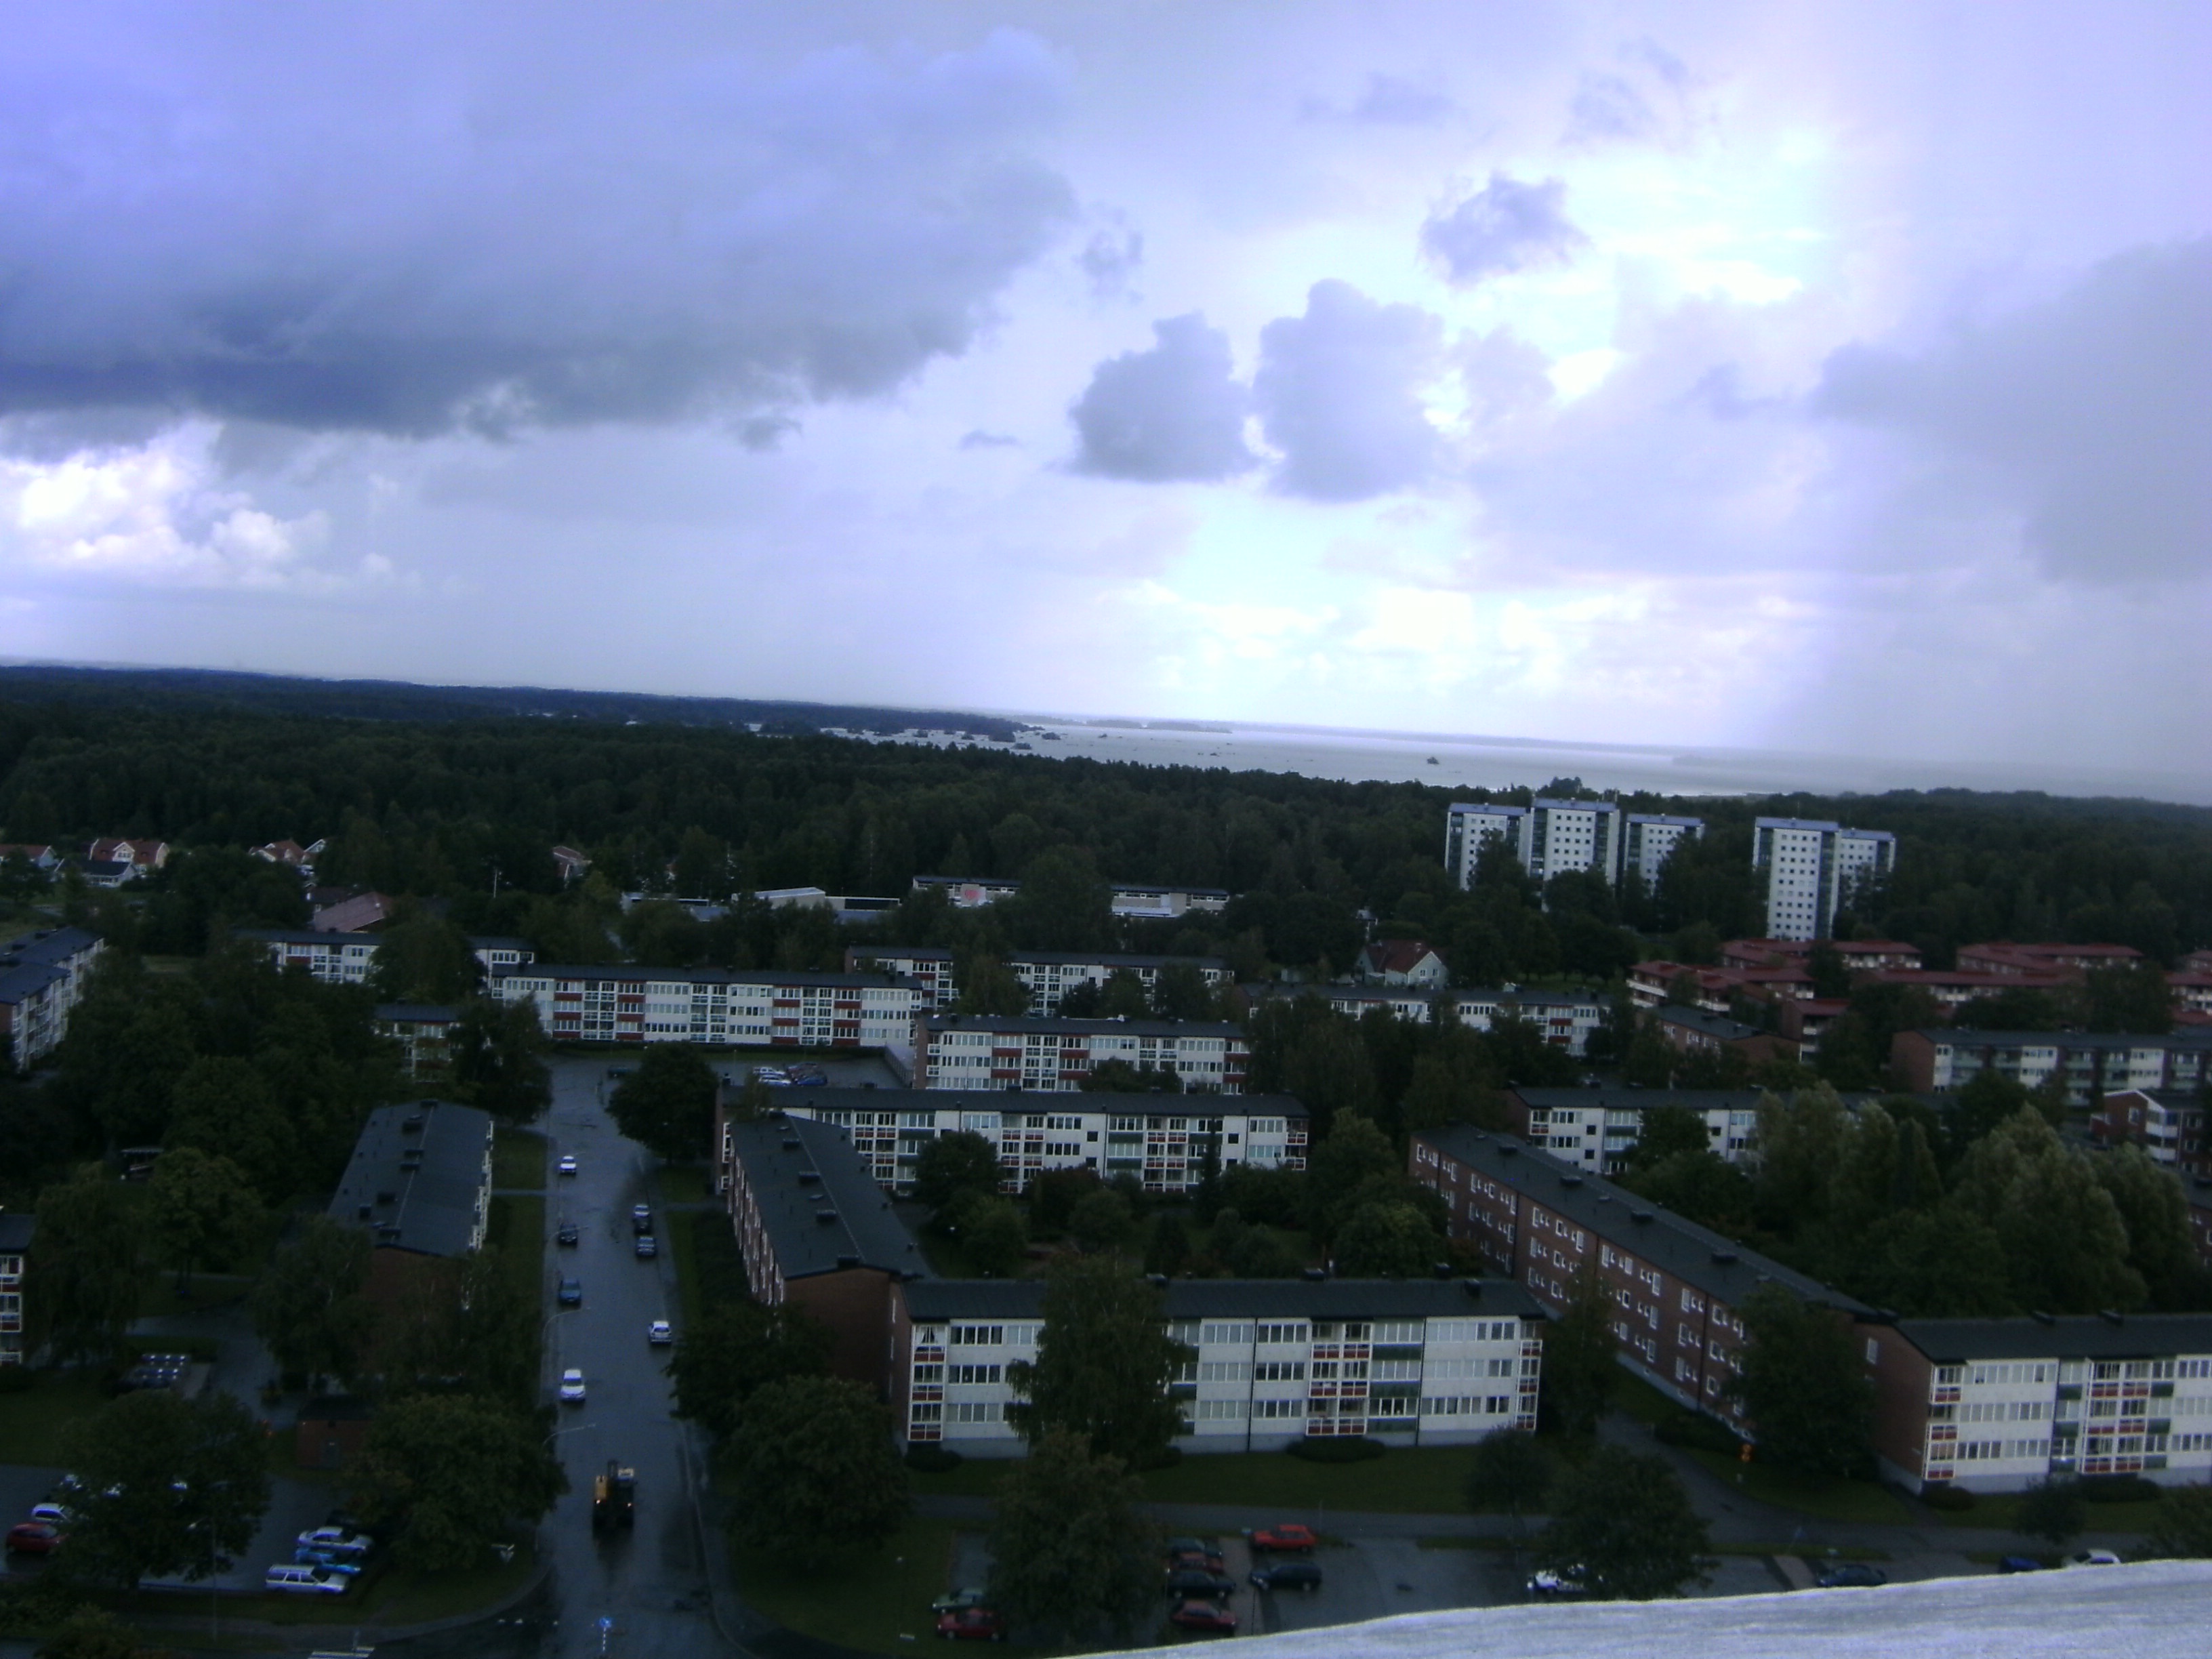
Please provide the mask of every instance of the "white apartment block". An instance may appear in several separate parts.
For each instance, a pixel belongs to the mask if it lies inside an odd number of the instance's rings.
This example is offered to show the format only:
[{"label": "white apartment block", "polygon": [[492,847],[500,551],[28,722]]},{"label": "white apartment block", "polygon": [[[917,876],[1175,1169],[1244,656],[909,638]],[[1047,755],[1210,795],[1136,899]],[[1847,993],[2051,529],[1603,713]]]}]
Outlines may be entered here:
[{"label": "white apartment block", "polygon": [[1456,885],[1463,890],[1471,887],[1482,848],[1493,841],[1502,841],[1519,850],[1519,821],[1527,815],[1528,808],[1502,804],[1453,803],[1448,809],[1444,862]]},{"label": "white apartment block", "polygon": [[1339,1014],[1355,1019],[1378,1007],[1408,1023],[1425,1025],[1439,1018],[1439,1008],[1468,1029],[1487,1033],[1501,1019],[1516,1018],[1539,1027],[1548,1043],[1578,1057],[1586,1052],[1589,1037],[1607,1018],[1607,1006],[1593,993],[1543,992],[1511,988],[1495,989],[1468,988],[1433,993],[1416,987],[1329,984],[1267,988],[1265,994],[1279,999],[1316,996]]},{"label": "white apartment block", "polygon": [[1006,963],[1030,993],[1030,1015],[1055,1015],[1066,994],[1081,985],[1102,987],[1117,972],[1133,975],[1143,986],[1149,999],[1156,990],[1161,970],[1173,963],[1186,963],[1194,968],[1209,989],[1218,989],[1230,981],[1227,964],[1217,957],[1180,957],[1138,954],[1015,952],[1006,957]]},{"label": "white apartment block", "polygon": [[1516,824],[1518,853],[1529,875],[1540,883],[1566,871],[1587,871],[1599,875],[1612,885],[1619,883],[1622,865],[1622,812],[1617,803],[1536,799]]},{"label": "white apartment block", "polygon": [[1753,863],[1767,875],[1767,937],[1780,939],[1816,939],[1830,936],[1836,915],[1862,884],[1884,876],[1895,866],[1896,839],[1890,832],[1851,829],[1833,823],[1762,817],[1756,819]]},{"label": "white apartment block", "polygon": [[2212,1080],[2212,1026],[2187,1025],[2164,1036],[2082,1032],[1990,1032],[1961,1028],[1936,1028],[1897,1033],[1890,1057],[1896,1079],[1907,1089],[1947,1092],[1960,1087],[1986,1068],[2033,1090],[2051,1084],[2069,1105],[2087,1105],[2124,1090],[2193,1091]]},{"label": "white apartment block", "polygon": [[890,945],[848,946],[843,958],[847,973],[878,972],[915,981],[920,991],[919,1007],[928,1012],[952,1009],[957,996],[954,970],[954,953],[949,950]]},{"label": "white apartment block", "polygon": [[675,969],[659,967],[535,964],[493,976],[490,994],[502,1004],[534,1006],[542,1026],[555,1040],[629,1043],[679,1042],[709,1047],[885,1048],[907,1040],[921,995],[913,982],[880,975],[799,973],[767,970]]},{"label": "white apartment block", "polygon": [[365,983],[374,968],[380,937],[371,933],[266,929],[239,929],[235,936],[263,944],[272,963],[280,969],[301,967],[319,981],[336,984]]},{"label": "white apartment block", "polygon": [[[1463,1280],[1175,1280],[1161,1287],[1167,1331],[1194,1352],[1167,1390],[1182,1407],[1184,1431],[1175,1443],[1188,1453],[1279,1449],[1305,1437],[1369,1436],[1401,1446],[1469,1443],[1503,1429],[1534,1430],[1540,1384],[1542,1312],[1534,1299],[1511,1283]],[[1043,1282],[920,1279],[895,1289],[893,1401],[907,1443],[934,1443],[969,1456],[1021,1455],[1025,1445],[1006,1414],[1016,1396],[1006,1374],[1013,1364],[1036,1361],[1042,1333]]]},{"label": "white apartment block", "polygon": [[1140,1068],[1164,1068],[1176,1073],[1186,1091],[1242,1094],[1249,1048],[1240,1026],[1222,1023],[933,1014],[914,1019],[915,1078],[925,1089],[1076,1092],[1097,1066],[1115,1059]]},{"label": "white apartment block", "polygon": [[1705,823],[1701,817],[1629,813],[1625,819],[1622,865],[1623,878],[1636,877],[1648,885],[1656,884],[1661,869],[1681,842],[1701,835]]},{"label": "white apartment block", "polygon": [[1178,1194],[1198,1185],[1210,1167],[1304,1168],[1308,1151],[1309,1116],[1303,1104],[1287,1096],[1201,1096],[1093,1092],[1032,1103],[1005,1093],[796,1087],[777,1091],[776,1108],[786,1115],[848,1129],[856,1153],[878,1183],[895,1193],[910,1190],[917,1162],[929,1143],[942,1134],[969,1132],[991,1140],[1006,1173],[1004,1190],[1018,1194],[1041,1173],[1069,1169],[1089,1169],[1106,1182],[1127,1174],[1151,1193]]},{"label": "white apartment block", "polygon": [[91,972],[105,949],[101,939],[79,927],[61,927],[23,934],[0,945],[0,1045],[15,1069],[26,1069],[57,1048],[65,1036],[70,1016],[86,993]]}]

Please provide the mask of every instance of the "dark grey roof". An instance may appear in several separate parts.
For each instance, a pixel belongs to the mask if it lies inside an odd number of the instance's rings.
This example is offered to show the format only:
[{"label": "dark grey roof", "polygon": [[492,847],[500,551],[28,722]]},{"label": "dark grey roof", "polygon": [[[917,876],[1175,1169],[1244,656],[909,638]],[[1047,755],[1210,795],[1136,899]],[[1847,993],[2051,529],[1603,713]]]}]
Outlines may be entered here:
[{"label": "dark grey roof", "polygon": [[1656,1016],[1662,1023],[1691,1028],[1720,1041],[1736,1041],[1768,1035],[1759,1028],[1705,1010],[1678,1004],[1669,1004],[1656,1009]]},{"label": "dark grey roof", "polygon": [[848,1110],[917,1112],[968,1111],[1060,1113],[1087,1111],[1112,1115],[1170,1116],[1243,1115],[1306,1118],[1309,1111],[1297,1098],[1285,1095],[1243,1095],[1038,1091],[998,1090],[924,1090],[822,1086],[778,1088],[773,1091],[775,1109],[789,1111]]},{"label": "dark grey roof", "polygon": [[[1542,1320],[1545,1310],[1525,1290],[1508,1281],[1458,1279],[1177,1279],[1164,1286],[1164,1313],[1168,1318],[1402,1319],[1478,1316]],[[902,1292],[912,1319],[940,1321],[960,1318],[1041,1319],[1046,1281],[1030,1279],[1014,1280],[934,1280],[907,1286]]]},{"label": "dark grey roof", "polygon": [[2212,1046],[2212,1026],[2183,1026],[2164,1035],[2068,1031],[1993,1031],[1964,1028],[1922,1028],[1914,1034],[1934,1042],[1969,1049],[1995,1047],[2051,1047],[2064,1048],[2197,1048]]},{"label": "dark grey roof", "polygon": [[1845,1294],[1607,1181],[1536,1149],[1518,1138],[1456,1124],[1415,1136],[1462,1163],[1646,1260],[1684,1283],[1732,1306],[1739,1306],[1762,1283],[1772,1281],[1806,1300],[1862,1314],[1872,1311]]},{"label": "dark grey roof", "polygon": [[[1734,1090],[1609,1087],[1510,1087],[1507,1091],[1531,1109],[1597,1109],[1613,1110],[1647,1110],[1663,1106],[1679,1106],[1695,1112],[1753,1109],[1771,1091],[1753,1088]],[[1851,1110],[1883,1098],[1881,1092],[1856,1091],[1838,1096]]]},{"label": "dark grey roof", "polygon": [[510,949],[531,954],[532,948],[526,939],[515,937],[498,936],[479,936],[472,935],[469,937],[469,944],[475,949]]},{"label": "dark grey roof", "polygon": [[781,1275],[788,1281],[864,1266],[904,1277],[924,1277],[929,1272],[921,1249],[840,1127],[784,1115],[728,1125],[733,1154],[742,1164]]},{"label": "dark grey roof", "polygon": [[927,1017],[927,1029],[933,1032],[961,1030],[1023,1034],[1133,1034],[1140,1036],[1243,1037],[1243,1028],[1236,1024],[1146,1019],[1082,1018],[1055,1017],[934,1014]]},{"label": "dark grey roof", "polygon": [[460,1017],[460,1009],[451,1006],[397,1003],[378,1005],[374,1011],[376,1020],[396,1024],[448,1024],[457,1022]]},{"label": "dark grey roof", "polygon": [[242,927],[232,930],[236,938],[291,944],[309,944],[335,948],[350,945],[379,945],[381,936],[371,933]]},{"label": "dark grey roof", "polygon": [[98,936],[82,928],[66,927],[23,933],[0,945],[0,958],[15,958],[24,963],[58,964],[71,957],[99,945]]},{"label": "dark grey roof", "polygon": [[847,947],[846,957],[848,963],[877,959],[904,959],[940,961],[952,961],[956,953],[951,950],[921,946],[868,945]]},{"label": "dark grey roof", "polygon": [[1190,896],[1216,896],[1226,899],[1231,896],[1228,889],[1181,883],[1134,883],[1115,882],[1109,884],[1110,890],[1119,893],[1180,893]]},{"label": "dark grey roof", "polygon": [[[437,1100],[382,1107],[370,1115],[328,1209],[333,1219],[375,1230],[378,1244],[422,1254],[453,1256],[467,1251],[476,1236],[478,1196],[489,1193],[489,1156],[494,1132],[491,1117],[477,1109]],[[410,1155],[420,1152],[419,1164],[410,1168]]]},{"label": "dark grey roof", "polygon": [[877,988],[912,982],[895,975],[790,971],[775,969],[734,970],[714,969],[684,969],[635,964],[526,963],[494,970],[493,981],[570,978],[676,983]]},{"label": "dark grey roof", "polygon": [[1015,951],[1006,956],[1007,963],[1025,963],[1044,965],[1098,964],[1112,968],[1118,967],[1157,969],[1183,962],[1202,968],[1225,969],[1226,964],[1220,957],[1167,955],[1071,951]]},{"label": "dark grey roof", "polygon": [[2057,1316],[2046,1321],[2031,1317],[1972,1319],[1913,1319],[1897,1322],[1896,1329],[1934,1363],[2049,1358],[2116,1358],[2212,1354],[2212,1313]]},{"label": "dark grey roof", "polygon": [[35,1232],[35,1215],[28,1212],[0,1212],[0,1252],[16,1254],[26,1252],[31,1248]]}]

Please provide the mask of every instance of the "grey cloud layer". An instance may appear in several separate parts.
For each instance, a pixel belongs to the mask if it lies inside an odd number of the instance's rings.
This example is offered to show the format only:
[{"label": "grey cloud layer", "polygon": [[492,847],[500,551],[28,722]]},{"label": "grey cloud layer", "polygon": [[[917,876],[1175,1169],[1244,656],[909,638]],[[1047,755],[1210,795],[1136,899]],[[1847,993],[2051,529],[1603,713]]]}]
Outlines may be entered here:
[{"label": "grey cloud layer", "polygon": [[2102,263],[2063,295],[1994,324],[1960,333],[1947,345],[1917,359],[1858,344],[1831,357],[1812,404],[1818,413],[1930,438],[1953,465],[1953,494],[1996,495],[2021,514],[2026,544],[2052,575],[2082,581],[2125,581],[2212,574],[2212,474],[2205,465],[2212,438],[2212,240],[2136,250]]},{"label": "grey cloud layer", "polygon": [[1303,317],[1279,319],[1265,325],[1253,392],[1266,437],[1283,455],[1274,482],[1282,492],[1328,501],[1360,499],[1418,483],[1435,470],[1440,441],[1417,396],[1418,386],[1435,373],[1441,349],[1441,325],[1432,314],[1415,306],[1377,304],[1346,283],[1329,279],[1313,285]]},{"label": "grey cloud layer", "polygon": [[[1059,70],[1036,40],[1010,32],[934,58],[841,49],[775,63],[668,52],[598,86],[572,61],[547,86],[523,86],[535,65],[486,53],[461,69],[352,84],[334,64],[301,65],[306,85],[269,86],[203,65],[225,46],[216,25],[156,76],[70,81],[30,55],[0,75],[0,411],[150,405],[314,428],[412,433],[773,410],[808,400],[878,395],[971,343],[1009,276],[1042,252],[1073,217],[1068,186],[1024,150],[1056,110]],[[772,443],[784,426],[747,426],[747,441]]]},{"label": "grey cloud layer", "polygon": [[1455,283],[1472,283],[1487,276],[1565,259],[1586,242],[1583,234],[1568,220],[1564,210],[1565,185],[1556,178],[1529,185],[1494,172],[1485,187],[1447,211],[1431,215],[1421,229],[1422,247]]},{"label": "grey cloud layer", "polygon": [[1249,394],[1236,380],[1227,336],[1195,313],[1155,323],[1156,345],[1148,351],[1124,353],[1097,366],[1090,386],[1070,410],[1079,439],[1078,469],[1099,475],[1144,482],[1213,481],[1243,471],[1255,463],[1242,436]]}]

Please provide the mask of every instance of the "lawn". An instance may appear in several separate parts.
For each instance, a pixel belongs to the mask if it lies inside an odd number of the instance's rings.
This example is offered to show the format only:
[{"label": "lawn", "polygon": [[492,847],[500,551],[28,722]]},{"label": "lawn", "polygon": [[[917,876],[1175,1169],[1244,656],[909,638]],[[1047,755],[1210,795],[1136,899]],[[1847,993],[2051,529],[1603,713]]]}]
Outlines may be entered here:
[{"label": "lawn", "polygon": [[707,1168],[700,1164],[674,1164],[664,1165],[659,1171],[660,1200],[665,1206],[707,1202],[712,1196]]},{"label": "lawn", "polygon": [[820,1640],[873,1653],[911,1652],[915,1643],[933,1634],[930,1602],[949,1588],[956,1528],[949,1522],[911,1517],[882,1549],[842,1551],[835,1565],[817,1572],[796,1572],[742,1545],[732,1552],[739,1592],[748,1605],[787,1627]]},{"label": "lawn", "polygon": [[664,1214],[659,1220],[661,1245],[672,1259],[678,1280],[680,1328],[690,1329],[696,1323],[700,1304],[695,1243],[699,1212],[672,1211]]},{"label": "lawn", "polygon": [[509,1194],[493,1197],[487,1228],[487,1243],[498,1249],[509,1281],[534,1305],[542,1297],[545,1233],[546,1199],[538,1194]]},{"label": "lawn", "polygon": [[548,1146],[547,1137],[538,1132],[501,1126],[495,1129],[494,1152],[494,1188],[538,1192],[544,1187]]},{"label": "lawn", "polygon": [[28,1373],[35,1381],[27,1390],[0,1394],[0,1462],[51,1465],[58,1460],[57,1442],[65,1429],[96,1413],[108,1401],[98,1369],[70,1371],[37,1370]]},{"label": "lawn", "polygon": [[141,1318],[163,1317],[183,1313],[204,1313],[235,1304],[250,1293],[255,1279],[250,1275],[195,1273],[190,1277],[188,1294],[179,1295],[175,1272],[166,1266],[149,1273],[142,1288],[138,1310]]},{"label": "lawn", "polygon": [[[1236,1504],[1279,1510],[1303,1520],[1331,1510],[1341,1512],[1467,1514],[1462,1490],[1474,1455],[1472,1447],[1393,1449],[1382,1457],[1352,1464],[1322,1465],[1274,1451],[1187,1456],[1173,1467],[1144,1474],[1146,1498],[1156,1503]],[[1012,1461],[971,1459],[945,1474],[915,1474],[914,1491],[935,1495],[989,1496]]]},{"label": "lawn", "polygon": [[[2161,1504],[2158,1499],[2146,1501],[2087,1504],[2085,1531],[2091,1533],[2147,1533],[2155,1528],[2160,1517]],[[1927,1508],[1927,1515],[1935,1522],[1952,1527],[2009,1531],[2018,1500],[2016,1495],[1977,1494],[1974,1508],[1960,1511]]]},{"label": "lawn", "polygon": [[1747,1464],[1723,1453],[1692,1449],[1688,1454],[1716,1478],[1736,1486],[1751,1498],[1830,1522],[1913,1524],[1917,1519],[1911,1509],[1890,1489],[1876,1482],[1809,1477],[1756,1462]]}]

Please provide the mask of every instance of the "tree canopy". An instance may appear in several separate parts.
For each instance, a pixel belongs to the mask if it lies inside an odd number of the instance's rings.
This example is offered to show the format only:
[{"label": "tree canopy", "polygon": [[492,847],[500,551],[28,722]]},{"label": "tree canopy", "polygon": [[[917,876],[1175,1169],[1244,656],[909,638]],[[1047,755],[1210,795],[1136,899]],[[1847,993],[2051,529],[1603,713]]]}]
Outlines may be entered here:
[{"label": "tree canopy", "polygon": [[728,1461],[740,1502],[736,1528],[741,1538],[795,1567],[819,1567],[853,1546],[873,1547],[889,1537],[908,1512],[908,1479],[891,1447],[889,1413],[865,1385],[842,1379],[790,1376],[763,1384],[752,1394],[728,1444]]},{"label": "tree canopy", "polygon": [[484,1564],[490,1547],[511,1539],[515,1527],[534,1525],[568,1488],[566,1475],[538,1422],[512,1406],[477,1395],[416,1394],[386,1404],[373,1418],[362,1454],[348,1474],[347,1488],[355,1505],[368,1520],[395,1528],[394,1552],[401,1563],[434,1571]]},{"label": "tree canopy", "polygon": [[686,1043],[649,1044],[610,1097],[609,1110],[623,1133],[665,1159],[673,1161],[705,1157],[709,1149],[719,1079],[707,1060]]},{"label": "tree canopy", "polygon": [[1711,1566],[1708,1524],[1696,1511],[1680,1479],[1663,1458],[1601,1443],[1559,1484],[1551,1520],[1536,1541],[1540,1563],[1559,1573],[1579,1577],[1590,1595],[1600,1599],[1650,1600],[1678,1595],[1692,1583],[1704,1583]]},{"label": "tree canopy", "polygon": [[232,1395],[214,1391],[190,1401],[167,1389],[142,1389],[125,1395],[64,1432],[55,1451],[76,1479],[65,1501],[77,1517],[71,1522],[69,1556],[76,1569],[97,1580],[128,1589],[151,1577],[202,1579],[228,1568],[253,1540],[270,1492],[264,1436],[246,1406]]},{"label": "tree canopy", "polygon": [[714,1302],[687,1326],[678,1340],[669,1367],[677,1395],[677,1414],[700,1423],[719,1442],[734,1433],[752,1396],[769,1383],[790,1378],[826,1376],[831,1340],[828,1329],[793,1304],[771,1307],[748,1300]]},{"label": "tree canopy", "polygon": [[1157,1462],[1184,1426],[1180,1407],[1165,1396],[1169,1379],[1194,1351],[1167,1336],[1161,1293],[1111,1256],[1061,1256],[1049,1271],[1042,1304],[1043,1325],[1035,1362],[1014,1362],[1007,1377],[1020,1397],[1009,1408],[1010,1419],[1033,1446],[1056,1428],[1079,1436],[1093,1453],[1119,1459],[1124,1467],[1139,1470]]},{"label": "tree canopy", "polygon": [[1086,1643],[1102,1637],[1122,1644],[1138,1635],[1158,1595],[1158,1529],[1141,1515],[1142,1485],[1116,1457],[1093,1454],[1079,1434],[1057,1428],[1045,1432],[996,1488],[991,1536],[992,1567],[989,1591],[994,1607],[1026,1636],[1032,1632],[1051,1644]]}]

